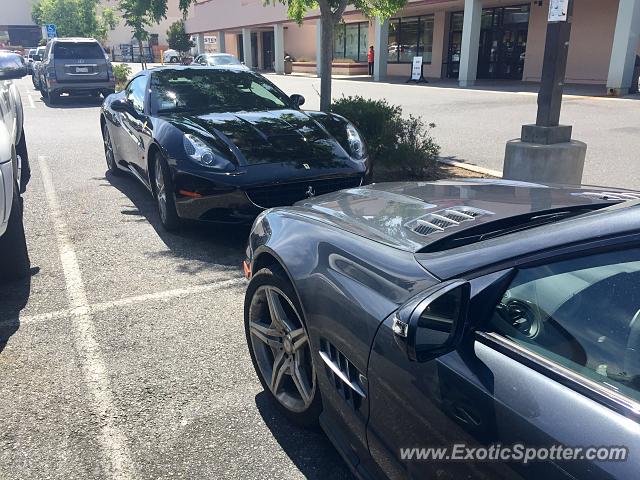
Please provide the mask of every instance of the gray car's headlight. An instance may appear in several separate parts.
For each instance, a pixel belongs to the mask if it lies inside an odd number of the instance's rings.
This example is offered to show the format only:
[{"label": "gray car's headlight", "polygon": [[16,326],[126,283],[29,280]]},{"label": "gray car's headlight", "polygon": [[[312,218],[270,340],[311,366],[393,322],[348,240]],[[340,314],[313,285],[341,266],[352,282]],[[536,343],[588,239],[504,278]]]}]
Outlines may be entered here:
[{"label": "gray car's headlight", "polygon": [[350,123],[348,123],[346,127],[347,139],[351,155],[355,158],[360,160],[366,158],[366,148],[365,144],[355,126]]},{"label": "gray car's headlight", "polygon": [[234,164],[227,159],[216,149],[211,147],[195,135],[185,133],[183,142],[185,151],[190,158],[202,165],[214,169],[224,171],[231,171],[235,169]]}]

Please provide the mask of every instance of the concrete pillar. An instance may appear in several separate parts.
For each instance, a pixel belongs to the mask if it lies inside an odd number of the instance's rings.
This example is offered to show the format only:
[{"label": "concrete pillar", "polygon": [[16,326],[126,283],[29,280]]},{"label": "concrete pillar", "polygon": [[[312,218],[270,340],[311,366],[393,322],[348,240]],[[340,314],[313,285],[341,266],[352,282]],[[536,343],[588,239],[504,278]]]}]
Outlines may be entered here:
[{"label": "concrete pillar", "polygon": [[379,18],[375,18],[374,21],[374,43],[373,41],[375,55],[374,58],[374,81],[384,81],[387,76],[387,65],[388,41],[389,23],[386,19],[383,23]]},{"label": "concrete pillar", "polygon": [[283,24],[275,24],[274,27],[274,52],[275,60],[274,69],[277,74],[285,74],[284,65],[284,57],[285,53],[284,44],[284,28]]},{"label": "concrete pillar", "polygon": [[322,43],[322,23],[320,18],[316,22],[316,68],[317,76],[320,77],[321,75],[321,59],[322,47],[321,49]]},{"label": "concrete pillar", "polygon": [[243,28],[242,30],[243,44],[244,62],[246,66],[250,68],[254,68],[254,61],[252,57],[251,36],[251,30],[248,28]]},{"label": "concrete pillar", "polygon": [[635,64],[636,54],[640,40],[640,0],[619,0],[619,5],[607,82],[607,89],[610,95],[624,95],[628,93],[631,86]]},{"label": "concrete pillar", "polygon": [[217,49],[219,53],[226,53],[226,50],[225,35],[224,31],[219,31],[216,33],[217,41]]},{"label": "concrete pillar", "polygon": [[196,36],[196,45],[197,53],[200,54],[205,53],[204,33],[198,33]]},{"label": "concrete pillar", "polygon": [[264,66],[263,43],[263,39],[262,32],[258,32],[256,39],[257,41],[257,47],[256,49],[258,53],[257,57],[259,58],[255,59],[254,58],[254,62],[257,67],[258,70],[264,70],[265,66]]},{"label": "concrete pillar", "polygon": [[472,86],[476,82],[478,61],[482,11],[482,0],[465,0],[464,7],[464,16],[461,46],[461,54],[459,72],[459,85],[462,87]]}]

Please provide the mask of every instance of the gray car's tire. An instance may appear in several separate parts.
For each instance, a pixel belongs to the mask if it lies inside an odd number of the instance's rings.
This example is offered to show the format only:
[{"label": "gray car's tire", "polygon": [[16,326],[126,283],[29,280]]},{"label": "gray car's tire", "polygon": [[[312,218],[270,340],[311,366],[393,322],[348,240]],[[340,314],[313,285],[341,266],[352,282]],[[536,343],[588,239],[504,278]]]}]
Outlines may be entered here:
[{"label": "gray car's tire", "polygon": [[153,159],[154,162],[153,189],[161,222],[164,228],[168,231],[174,231],[180,228],[182,224],[181,220],[178,215],[174,195],[175,190],[168,164],[161,153],[156,153]]},{"label": "gray car's tire", "polygon": [[0,238],[0,282],[12,281],[28,277],[30,273],[30,263],[24,230],[23,219],[23,209],[22,198],[14,191],[12,207],[7,229],[4,234]]},{"label": "gray car's tire", "polygon": [[254,274],[245,294],[244,319],[246,339],[254,369],[266,393],[289,420],[298,425],[307,428],[317,428],[322,407],[322,401],[317,379],[317,369],[315,365],[305,322],[299,300],[294,289],[282,268],[278,264],[260,270]]}]

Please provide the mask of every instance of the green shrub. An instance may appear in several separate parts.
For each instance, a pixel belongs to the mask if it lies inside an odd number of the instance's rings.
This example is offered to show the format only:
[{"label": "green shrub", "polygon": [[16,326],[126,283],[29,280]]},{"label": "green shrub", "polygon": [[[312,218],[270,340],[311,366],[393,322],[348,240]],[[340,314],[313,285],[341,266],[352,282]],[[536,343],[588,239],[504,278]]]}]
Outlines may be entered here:
[{"label": "green shrub", "polygon": [[440,148],[431,135],[431,130],[436,127],[434,123],[427,124],[419,117],[411,116],[403,119],[401,106],[390,105],[386,100],[373,100],[358,96],[343,97],[332,104],[332,111],[343,116],[355,124],[365,138],[369,150],[369,154],[374,163],[376,170],[389,170],[402,173],[405,177],[418,179],[434,175],[438,169],[436,161],[440,152]]},{"label": "green shrub", "polygon": [[131,74],[131,67],[127,64],[119,64],[114,66],[113,67],[113,72],[116,83],[117,90],[121,90],[127,82],[129,77]]}]

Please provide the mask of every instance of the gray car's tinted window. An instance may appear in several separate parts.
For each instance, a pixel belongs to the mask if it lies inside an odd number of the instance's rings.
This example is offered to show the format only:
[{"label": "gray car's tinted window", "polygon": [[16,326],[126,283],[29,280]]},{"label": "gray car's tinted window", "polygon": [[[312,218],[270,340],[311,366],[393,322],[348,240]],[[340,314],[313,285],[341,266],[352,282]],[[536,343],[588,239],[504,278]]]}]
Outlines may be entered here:
[{"label": "gray car's tinted window", "polygon": [[147,82],[147,76],[141,76],[132,80],[129,84],[127,88],[126,95],[128,101],[130,101],[133,106],[137,111],[142,112],[144,111],[144,104],[145,90]]},{"label": "gray car's tinted window", "polygon": [[54,58],[59,59],[94,59],[105,58],[101,48],[98,44],[93,42],[77,43],[68,43],[64,42],[55,44],[54,51]]},{"label": "gray car's tinted window", "polygon": [[640,401],[640,249],[630,249],[563,261],[539,267],[520,270],[505,293],[492,319],[492,326],[495,331],[591,379],[606,385]]}]

